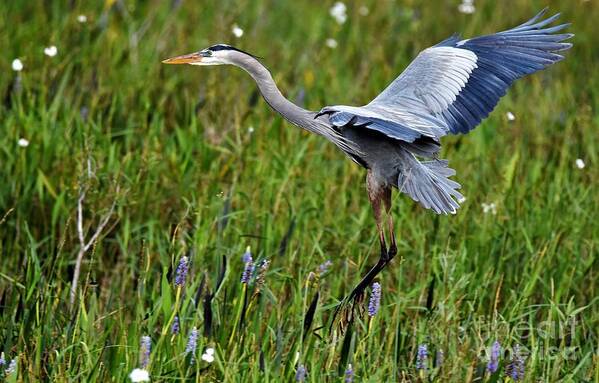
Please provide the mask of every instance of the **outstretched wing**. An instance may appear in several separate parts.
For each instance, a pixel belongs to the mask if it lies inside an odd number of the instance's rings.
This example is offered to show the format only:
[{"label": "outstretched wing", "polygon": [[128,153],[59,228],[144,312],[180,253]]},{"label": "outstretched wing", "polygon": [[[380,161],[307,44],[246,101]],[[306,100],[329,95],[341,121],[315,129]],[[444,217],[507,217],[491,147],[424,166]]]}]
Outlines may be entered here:
[{"label": "outstretched wing", "polygon": [[[351,121],[358,122],[366,128],[376,130],[390,137],[412,142],[419,137],[425,136],[437,139],[446,134],[467,133],[479,124],[493,109],[512,83],[517,79],[540,70],[564,58],[560,53],[573,45],[565,42],[573,34],[556,34],[570,24],[546,27],[558,18],[559,14],[540,21],[546,9],[527,22],[515,28],[494,34],[463,40],[455,36],[421,52],[415,60],[383,92],[367,105],[357,108],[335,106],[323,108],[320,114],[328,114],[332,125],[342,126]],[[411,122],[414,118],[419,123],[418,127],[412,128]]]}]

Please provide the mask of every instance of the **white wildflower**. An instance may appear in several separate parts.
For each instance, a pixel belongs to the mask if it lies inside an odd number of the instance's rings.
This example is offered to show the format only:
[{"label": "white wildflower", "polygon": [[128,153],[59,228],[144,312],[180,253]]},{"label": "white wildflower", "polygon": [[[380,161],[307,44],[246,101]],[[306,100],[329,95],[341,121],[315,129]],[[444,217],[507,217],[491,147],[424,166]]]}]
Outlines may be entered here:
[{"label": "white wildflower", "polygon": [[18,141],[18,145],[21,147],[27,147],[29,145],[29,141],[28,140],[24,138],[20,138]]},{"label": "white wildflower", "polygon": [[255,127],[252,126],[248,127],[248,133],[252,134],[253,132],[254,134],[254,128]]},{"label": "white wildflower", "polygon": [[342,2],[338,1],[331,7],[329,12],[332,17],[336,20],[338,24],[342,24],[346,22],[347,18],[347,14],[346,13],[347,9],[346,5]]},{"label": "white wildflower", "polygon": [[330,38],[326,40],[326,46],[332,49],[335,49],[338,45],[337,41],[335,39],[331,38]]},{"label": "white wildflower", "polygon": [[232,28],[232,32],[235,37],[239,38],[243,36],[244,32],[242,28],[241,28],[236,24],[234,24]]},{"label": "white wildflower", "polygon": [[473,14],[475,11],[475,7],[473,3],[473,0],[463,0],[463,1],[458,7],[458,11],[465,14]]},{"label": "white wildflower", "polygon": [[87,21],[88,20],[86,15],[81,14],[77,16],[77,21],[80,23],[86,23]]},{"label": "white wildflower", "polygon": [[515,115],[510,111],[509,110],[506,114],[506,119],[507,117],[508,121],[514,121],[515,119]]},{"label": "white wildflower", "polygon": [[359,7],[358,12],[361,16],[367,16],[369,13],[369,9],[368,7],[363,5]]},{"label": "white wildflower", "polygon": [[21,71],[23,68],[24,67],[22,62],[21,60],[17,58],[12,61],[12,67],[13,71]]},{"label": "white wildflower", "polygon": [[483,211],[484,215],[485,214],[491,213],[492,215],[496,215],[497,211],[496,206],[497,205],[493,202],[489,203],[483,203],[481,204]]},{"label": "white wildflower", "polygon": [[212,348],[210,347],[206,349],[201,357],[202,360],[208,363],[212,363],[215,359],[214,353],[215,355],[215,350]]},{"label": "white wildflower", "polygon": [[136,368],[129,374],[129,378],[130,378],[132,382],[149,382],[150,380],[150,376],[148,371],[143,369],[137,368]]},{"label": "white wildflower", "polygon": [[576,162],[576,166],[578,169],[582,169],[585,168],[585,163],[582,159],[578,158],[577,160],[576,158],[575,164]]},{"label": "white wildflower", "polygon": [[44,54],[50,57],[54,57],[58,53],[57,48],[57,47],[53,45],[45,48],[44,49]]}]

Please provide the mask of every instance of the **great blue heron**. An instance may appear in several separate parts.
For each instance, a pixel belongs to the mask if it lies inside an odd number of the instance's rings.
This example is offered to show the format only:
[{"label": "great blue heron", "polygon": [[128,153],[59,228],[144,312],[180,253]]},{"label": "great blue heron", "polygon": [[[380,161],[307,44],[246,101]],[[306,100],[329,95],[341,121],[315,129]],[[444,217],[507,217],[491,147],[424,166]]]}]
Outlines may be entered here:
[{"label": "great blue heron", "polygon": [[[397,253],[396,241],[390,212],[392,188],[397,189],[437,214],[454,214],[464,198],[458,191],[460,185],[449,178],[456,172],[448,166],[448,162],[437,158],[440,148],[440,138],[448,134],[467,133],[479,124],[494,108],[514,80],[542,69],[564,58],[558,53],[570,48],[572,44],[563,42],[574,35],[565,33],[555,34],[570,24],[547,27],[559,17],[559,13],[542,21],[546,8],[530,20],[512,29],[494,34],[464,40],[455,35],[421,52],[411,64],[380,94],[368,104],[360,107],[340,105],[323,107],[319,112],[305,110],[285,98],[275,83],[269,71],[255,56],[229,45],[217,44],[201,51],[164,60],[168,64],[215,65],[229,64],[242,68],[255,80],[266,102],[292,124],[326,138],[356,163],[367,169],[366,184],[376,223],[381,248],[379,260],[348,296],[345,302],[362,297],[365,289]],[[388,220],[390,246],[386,243],[382,213],[383,209]]]}]

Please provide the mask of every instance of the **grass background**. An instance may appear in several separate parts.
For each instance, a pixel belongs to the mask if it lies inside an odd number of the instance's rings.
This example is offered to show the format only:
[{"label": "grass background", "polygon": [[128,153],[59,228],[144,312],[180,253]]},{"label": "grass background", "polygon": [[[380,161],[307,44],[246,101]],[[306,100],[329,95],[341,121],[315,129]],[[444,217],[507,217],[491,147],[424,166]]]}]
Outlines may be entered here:
[{"label": "grass background", "polygon": [[[599,8],[594,1],[477,1],[474,15],[459,14],[457,1],[348,1],[348,22],[339,26],[328,13],[332,2],[294,1],[97,1],[2,1],[0,5],[0,306],[0,351],[18,360],[18,372],[5,377],[10,381],[123,381],[139,363],[139,337],[149,334],[153,344],[150,371],[153,381],[291,381],[300,363],[306,366],[308,382],[340,381],[348,363],[352,363],[356,381],[500,381],[504,374],[485,375],[488,348],[496,338],[507,349],[519,343],[526,354],[526,381],[598,381],[598,251],[597,194],[599,77],[597,73]],[[566,60],[545,71],[518,81],[488,119],[470,135],[445,138],[442,157],[450,160],[467,200],[456,216],[438,217],[403,196],[394,198],[400,255],[379,279],[383,287],[381,311],[373,318],[360,318],[348,332],[329,335],[325,328],[338,298],[349,291],[379,254],[374,225],[364,187],[364,173],[326,142],[287,124],[260,99],[252,79],[236,68],[164,67],[159,60],[225,41],[262,57],[286,95],[311,110],[334,104],[363,104],[375,96],[423,49],[460,30],[467,37],[507,29],[528,19],[546,5],[570,22],[574,45]],[[77,251],[77,200],[81,186],[87,188],[82,227],[89,238],[114,201],[117,206],[99,240],[85,256],[75,308],[69,308],[69,292]],[[239,281],[245,247],[250,245],[255,259],[271,261],[263,286],[253,281],[246,293]],[[187,334],[196,325],[201,331],[196,357],[209,345],[217,350],[215,363],[193,362],[184,353]],[[173,271],[184,253],[191,259],[190,275],[180,292],[173,285]],[[414,370],[418,344],[427,344],[430,354],[427,374]],[[311,328],[304,332],[306,311],[318,292],[319,298]],[[181,335],[172,337],[168,327],[176,311],[181,317]],[[11,61],[18,56],[25,66],[19,74],[11,70]],[[481,203],[496,203],[497,215],[483,213]],[[57,45],[58,55],[45,57],[43,47]],[[330,272],[319,275],[318,265],[331,259]],[[444,351],[444,364],[434,367],[436,351]],[[246,32],[236,39],[230,30],[235,23]],[[334,50],[324,43],[329,37],[339,42]],[[585,160],[585,169],[575,167],[577,157]],[[361,5],[369,8],[368,16],[359,15]],[[29,146],[19,147],[18,139],[27,138]],[[517,117],[512,123],[505,116],[509,110]],[[87,23],[76,21],[79,14],[87,15]]]}]

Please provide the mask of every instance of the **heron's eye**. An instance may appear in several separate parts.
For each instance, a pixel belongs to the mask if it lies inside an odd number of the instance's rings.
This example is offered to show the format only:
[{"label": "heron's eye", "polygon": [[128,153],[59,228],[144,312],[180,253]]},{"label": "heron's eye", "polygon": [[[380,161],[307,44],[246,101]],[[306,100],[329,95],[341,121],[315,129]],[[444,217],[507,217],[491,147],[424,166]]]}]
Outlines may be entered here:
[{"label": "heron's eye", "polygon": [[211,57],[212,55],[212,51],[206,49],[201,51],[200,50],[200,55],[204,57]]}]

